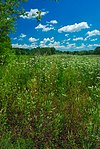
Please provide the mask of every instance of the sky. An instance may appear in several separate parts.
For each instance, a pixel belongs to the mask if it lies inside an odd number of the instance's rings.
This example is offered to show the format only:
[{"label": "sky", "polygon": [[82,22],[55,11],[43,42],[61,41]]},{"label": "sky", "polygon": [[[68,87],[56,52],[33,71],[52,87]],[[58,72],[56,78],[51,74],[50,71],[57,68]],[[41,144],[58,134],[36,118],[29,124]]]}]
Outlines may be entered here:
[{"label": "sky", "polygon": [[[67,51],[75,51],[90,50],[94,49],[98,46],[100,46],[100,0],[59,0],[59,2],[56,2],[52,0],[28,0],[27,2],[22,4],[21,6],[25,9],[25,14],[20,16],[16,23],[16,31],[14,34],[10,34],[10,36],[12,40],[12,45],[13,47],[26,48],[31,49],[37,47],[54,47],[58,50]],[[42,12],[41,14],[42,18],[41,22],[36,21],[37,13],[40,9]]]}]

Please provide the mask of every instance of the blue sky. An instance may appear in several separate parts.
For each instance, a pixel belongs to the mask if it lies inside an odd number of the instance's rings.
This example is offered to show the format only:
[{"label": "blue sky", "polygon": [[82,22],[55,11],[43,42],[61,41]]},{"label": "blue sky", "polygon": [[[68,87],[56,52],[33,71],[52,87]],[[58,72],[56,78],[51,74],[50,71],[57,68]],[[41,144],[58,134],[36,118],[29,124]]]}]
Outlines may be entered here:
[{"label": "blue sky", "polygon": [[[21,15],[19,20],[16,23],[16,31],[14,34],[10,35],[12,40],[12,45],[13,47],[26,48],[32,48],[40,46],[41,47],[54,47],[59,50],[72,51],[77,50],[75,51],[82,50],[88,50],[95,49],[95,47],[100,46],[100,0],[59,0],[59,2],[55,2],[51,0],[27,0],[29,1],[21,5],[23,6],[27,15]],[[37,22],[36,18],[38,9],[42,11],[42,18],[41,22]]]}]

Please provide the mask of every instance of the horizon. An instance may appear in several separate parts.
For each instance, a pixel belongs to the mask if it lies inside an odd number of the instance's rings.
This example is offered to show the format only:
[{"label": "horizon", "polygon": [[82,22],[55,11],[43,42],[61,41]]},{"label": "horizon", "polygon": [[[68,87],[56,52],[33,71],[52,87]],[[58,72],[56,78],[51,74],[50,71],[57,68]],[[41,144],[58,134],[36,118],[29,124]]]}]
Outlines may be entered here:
[{"label": "horizon", "polygon": [[[17,20],[16,25],[16,31],[14,34],[10,34],[11,39],[13,48],[24,48],[29,49],[39,47],[54,47],[58,50],[67,51],[78,51],[89,50],[93,50],[97,47],[100,46],[100,26],[98,22],[100,22],[100,11],[99,9],[100,1],[98,0],[96,2],[88,0],[88,2],[85,0],[80,2],[80,0],[77,0],[77,2],[73,0],[67,0],[69,1],[63,0],[59,0],[59,2],[52,2],[48,0],[46,1],[37,0],[39,1],[28,0],[28,2],[22,4],[22,6],[25,10],[25,12],[29,15],[22,15],[21,14],[20,19]],[[42,11],[42,18],[41,22],[37,22],[36,17],[38,9]],[[35,16],[31,15],[35,13]]]}]

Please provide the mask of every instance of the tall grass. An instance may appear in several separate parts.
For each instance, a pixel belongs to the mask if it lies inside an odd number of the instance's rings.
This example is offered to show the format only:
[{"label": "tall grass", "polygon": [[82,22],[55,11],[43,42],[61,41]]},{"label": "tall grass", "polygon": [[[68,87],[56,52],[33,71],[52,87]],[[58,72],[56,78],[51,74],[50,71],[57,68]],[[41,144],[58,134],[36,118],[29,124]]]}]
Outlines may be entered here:
[{"label": "tall grass", "polygon": [[100,77],[100,60],[98,56],[85,56],[55,55],[53,56],[40,56],[30,57],[24,56],[20,57],[15,57],[8,65],[4,66],[0,66],[0,104],[1,134],[1,148],[4,149],[10,148],[9,149],[17,148],[20,149],[29,149],[33,148],[40,149],[97,149],[99,144],[99,105]]}]

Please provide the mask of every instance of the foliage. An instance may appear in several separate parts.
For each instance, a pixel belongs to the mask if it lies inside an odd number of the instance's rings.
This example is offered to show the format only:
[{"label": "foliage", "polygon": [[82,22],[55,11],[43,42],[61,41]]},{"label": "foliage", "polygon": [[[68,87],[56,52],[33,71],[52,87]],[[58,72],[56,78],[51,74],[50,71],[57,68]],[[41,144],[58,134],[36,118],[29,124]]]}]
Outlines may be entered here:
[{"label": "foliage", "polygon": [[23,11],[23,9],[19,10],[21,9],[18,9],[20,5],[20,3],[26,1],[24,0],[1,0],[0,3],[0,39],[3,38],[9,34],[12,29],[12,32],[14,28],[14,24],[16,20]]},{"label": "foliage", "polygon": [[14,31],[14,27],[16,19],[20,16],[19,15],[23,13],[24,12],[22,8],[20,10],[19,7],[22,1],[23,2],[26,0],[1,0],[0,3],[0,64],[4,63],[8,63],[9,57],[11,54],[12,56],[11,49],[11,42],[9,36],[8,38],[8,34],[12,31]]},{"label": "foliage", "polygon": [[1,131],[1,149],[10,148],[22,148],[28,149],[34,148],[38,149],[57,148],[64,148],[75,149],[80,148],[87,149],[93,149],[98,148],[99,142],[99,109],[100,71],[100,60],[98,56],[81,56],[63,55],[41,56],[22,56],[18,55],[7,66],[0,66],[0,117],[1,123],[0,127]]},{"label": "foliage", "polygon": [[95,54],[100,55],[100,47],[97,47],[94,52]]},{"label": "foliage", "polygon": [[82,50],[78,51],[62,51],[56,50],[56,53],[59,54],[66,54],[79,55],[100,55],[100,47],[95,48],[97,49],[91,50],[84,50],[80,51]]},{"label": "foliage", "polygon": [[37,47],[38,48],[34,48],[30,50],[28,49],[16,48],[12,49],[14,50],[16,55],[51,55],[56,53],[56,49],[53,47],[47,47],[43,48]]},{"label": "foliage", "polygon": [[46,55],[59,54],[63,54],[78,55],[100,55],[100,48],[98,47],[94,50],[80,51],[63,51],[57,50],[53,47],[43,47],[45,48],[41,47],[42,48],[38,47],[37,48],[29,49],[17,48],[13,48],[13,51],[15,51],[15,54],[18,55]]}]

